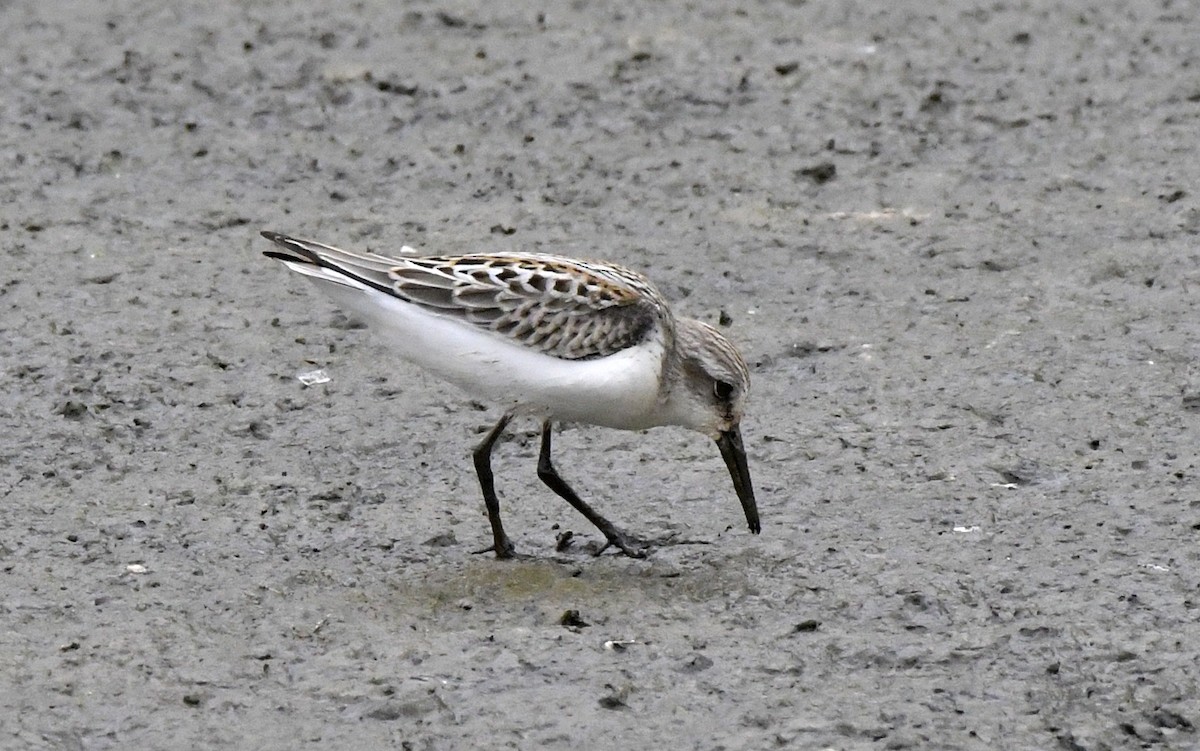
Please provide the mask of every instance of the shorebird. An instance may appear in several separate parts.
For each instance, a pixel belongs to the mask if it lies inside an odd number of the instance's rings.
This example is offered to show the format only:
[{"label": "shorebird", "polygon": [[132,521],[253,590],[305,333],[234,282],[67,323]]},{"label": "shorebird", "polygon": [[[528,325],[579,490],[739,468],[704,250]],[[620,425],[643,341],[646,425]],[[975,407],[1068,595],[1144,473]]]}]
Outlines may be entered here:
[{"label": "shorebird", "polygon": [[515,415],[532,415],[542,419],[538,477],[600,530],[609,545],[634,558],[646,555],[642,542],[619,529],[577,495],[551,462],[551,425],[556,420],[632,430],[677,424],[715,439],[729,471],[751,533],[760,533],[761,526],[740,430],[749,384],[749,370],[736,348],[715,328],[696,320],[674,316],[660,292],[644,276],[618,265],[538,253],[488,253],[448,256],[396,258],[347,250],[264,230],[263,236],[280,247],[264,253],[314,282],[341,307],[364,318],[399,356],[481,398],[501,405],[505,412],[472,453],[493,536],[492,550],[499,559],[511,558],[516,550],[503,527],[491,467],[492,447]]}]

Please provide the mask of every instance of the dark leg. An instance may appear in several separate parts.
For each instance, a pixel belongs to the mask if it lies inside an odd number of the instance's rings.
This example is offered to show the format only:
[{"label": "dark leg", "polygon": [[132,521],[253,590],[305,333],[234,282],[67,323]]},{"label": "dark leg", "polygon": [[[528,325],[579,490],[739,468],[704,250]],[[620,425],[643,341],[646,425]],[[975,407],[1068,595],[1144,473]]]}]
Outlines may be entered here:
[{"label": "dark leg", "polygon": [[538,466],[538,477],[554,492],[568,502],[603,533],[607,541],[605,547],[614,546],[630,557],[641,558],[647,554],[620,530],[581,499],[566,482],[558,474],[551,461],[551,424],[548,420],[543,423],[541,448]]},{"label": "dark leg", "polygon": [[501,417],[497,424],[493,427],[473,452],[474,462],[484,499],[494,539],[493,550],[498,559],[507,559],[513,557],[515,549],[505,532],[500,518],[499,503],[495,493],[493,476],[490,459],[494,444],[512,418],[512,413],[507,413]]}]

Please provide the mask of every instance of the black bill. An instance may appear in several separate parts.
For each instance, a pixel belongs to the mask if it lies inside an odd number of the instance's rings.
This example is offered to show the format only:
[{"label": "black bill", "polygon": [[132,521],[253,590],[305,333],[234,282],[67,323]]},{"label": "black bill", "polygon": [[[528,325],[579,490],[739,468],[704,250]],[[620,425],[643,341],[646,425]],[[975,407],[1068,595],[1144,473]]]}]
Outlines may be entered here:
[{"label": "black bill", "polygon": [[736,492],[741,503],[751,532],[757,534],[761,532],[761,527],[745,452],[739,428],[735,426],[729,430],[722,432],[716,441],[733,480]]}]

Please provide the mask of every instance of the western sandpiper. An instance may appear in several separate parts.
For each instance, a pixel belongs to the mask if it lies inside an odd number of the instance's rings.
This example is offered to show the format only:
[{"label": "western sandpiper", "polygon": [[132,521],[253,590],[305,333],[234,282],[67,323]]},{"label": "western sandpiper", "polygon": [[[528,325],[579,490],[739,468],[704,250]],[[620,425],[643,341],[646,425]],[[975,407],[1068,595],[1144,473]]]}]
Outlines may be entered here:
[{"label": "western sandpiper", "polygon": [[345,309],[361,316],[386,339],[397,355],[506,410],[474,451],[474,462],[492,530],[494,552],[498,558],[512,558],[515,549],[502,526],[490,460],[494,444],[514,416],[528,413],[542,419],[538,477],[597,527],[610,545],[635,558],[646,555],[642,542],[625,534],[580,498],[560,476],[551,461],[551,422],[568,421],[632,430],[676,424],[702,433],[716,440],[752,533],[760,533],[760,522],[740,430],[749,384],[749,370],[736,348],[713,327],[693,319],[675,317],[657,289],[644,276],[617,265],[544,254],[508,253],[396,258],[349,251],[272,232],[261,233],[281,248],[264,253],[311,280]]}]

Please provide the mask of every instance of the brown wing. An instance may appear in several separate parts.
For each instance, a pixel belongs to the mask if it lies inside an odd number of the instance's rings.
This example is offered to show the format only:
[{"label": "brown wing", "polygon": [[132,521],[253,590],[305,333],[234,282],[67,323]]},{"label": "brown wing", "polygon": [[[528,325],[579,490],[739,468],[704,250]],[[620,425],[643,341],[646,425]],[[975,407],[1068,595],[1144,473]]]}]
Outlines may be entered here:
[{"label": "brown wing", "polygon": [[434,312],[461,319],[558,358],[575,360],[603,357],[635,345],[653,335],[660,325],[670,325],[669,313],[658,292],[641,276],[617,266],[535,254],[482,255],[404,259],[389,271],[395,295]]},{"label": "brown wing", "polygon": [[657,334],[669,342],[674,336],[674,319],[659,292],[642,276],[620,266],[540,254],[484,254],[450,257],[393,258],[371,253],[358,253],[269,231],[262,234],[288,252],[270,251],[266,254],[303,273],[389,294],[430,311],[467,322],[557,358],[574,360],[604,357],[636,345]]}]

